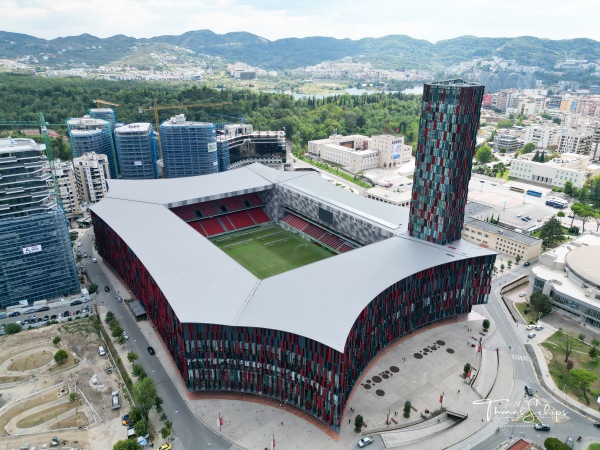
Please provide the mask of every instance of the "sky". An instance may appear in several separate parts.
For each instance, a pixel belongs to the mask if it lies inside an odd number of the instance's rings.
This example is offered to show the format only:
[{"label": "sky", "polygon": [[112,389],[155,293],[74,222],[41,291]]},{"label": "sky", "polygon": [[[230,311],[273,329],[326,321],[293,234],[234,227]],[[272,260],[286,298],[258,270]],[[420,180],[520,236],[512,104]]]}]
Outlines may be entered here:
[{"label": "sky", "polygon": [[402,34],[432,42],[467,35],[494,37],[533,36],[552,39],[585,38],[600,40],[600,0],[323,0],[37,0],[0,0],[0,30],[27,34],[47,39],[88,33],[102,38],[120,34],[140,38],[169,34],[178,35],[187,31],[208,29],[220,34],[231,32],[246,31],[271,40],[290,37],[323,36],[356,39],[394,34]]}]

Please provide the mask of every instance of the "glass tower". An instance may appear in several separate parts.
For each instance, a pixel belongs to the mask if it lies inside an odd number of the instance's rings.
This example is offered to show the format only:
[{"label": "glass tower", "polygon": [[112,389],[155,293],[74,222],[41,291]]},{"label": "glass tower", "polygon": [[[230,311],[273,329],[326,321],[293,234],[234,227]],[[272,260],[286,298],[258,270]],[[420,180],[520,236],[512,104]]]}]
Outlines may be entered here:
[{"label": "glass tower", "polygon": [[116,126],[116,115],[115,111],[111,108],[93,108],[88,110],[89,116],[93,118],[105,120],[111,124],[111,128],[114,130]]},{"label": "glass tower", "polygon": [[68,224],[64,211],[56,204],[51,187],[51,175],[45,169],[45,160],[42,156],[44,146],[27,139],[0,139],[0,309],[25,301],[31,302],[79,292],[79,281],[68,230]]},{"label": "glass tower", "polygon": [[410,209],[409,233],[417,238],[443,245],[461,238],[469,181],[471,176],[472,160],[474,155],[484,86],[466,82],[462,80],[451,80],[428,83],[424,85],[415,167],[414,181]]},{"label": "glass tower", "polygon": [[211,123],[185,121],[185,115],[180,114],[160,124],[160,138],[165,179],[210,174],[219,172],[217,152],[216,132],[215,125]]},{"label": "glass tower", "polygon": [[86,117],[81,118],[74,118],[67,120],[69,138],[74,158],[82,156],[84,153],[93,152],[107,155],[109,163],[110,173],[110,177],[114,179],[118,177],[119,173],[118,162],[115,151],[112,133],[112,128],[109,122],[105,120]]},{"label": "glass tower", "polygon": [[115,129],[115,138],[121,178],[126,179],[153,179],[158,177],[157,166],[157,153],[154,132],[151,123],[132,123]]}]

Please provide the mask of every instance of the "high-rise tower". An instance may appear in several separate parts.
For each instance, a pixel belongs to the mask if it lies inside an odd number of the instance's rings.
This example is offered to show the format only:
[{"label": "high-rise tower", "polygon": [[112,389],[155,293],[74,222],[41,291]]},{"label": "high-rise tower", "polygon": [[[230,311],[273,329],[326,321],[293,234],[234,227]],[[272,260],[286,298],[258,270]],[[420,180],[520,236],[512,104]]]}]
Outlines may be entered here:
[{"label": "high-rise tower", "polygon": [[478,127],[484,86],[471,83],[459,79],[429,83],[424,86],[412,195],[410,209],[409,232],[411,236],[443,245],[461,238],[463,224],[473,157],[476,145],[476,135]]},{"label": "high-rise tower", "polygon": [[74,159],[86,153],[91,152],[107,155],[110,169],[110,178],[118,178],[119,173],[118,162],[115,151],[111,123],[105,120],[86,117],[81,118],[74,118],[67,120],[68,131]]},{"label": "high-rise tower", "polygon": [[154,131],[150,123],[134,123],[116,128],[114,133],[121,175],[122,179],[152,179],[158,177],[157,164],[157,152]]},{"label": "high-rise tower", "polygon": [[219,172],[217,153],[216,128],[214,124],[209,123],[186,121],[184,115],[180,114],[160,124],[160,135],[164,172],[165,178],[175,178],[210,174]]}]

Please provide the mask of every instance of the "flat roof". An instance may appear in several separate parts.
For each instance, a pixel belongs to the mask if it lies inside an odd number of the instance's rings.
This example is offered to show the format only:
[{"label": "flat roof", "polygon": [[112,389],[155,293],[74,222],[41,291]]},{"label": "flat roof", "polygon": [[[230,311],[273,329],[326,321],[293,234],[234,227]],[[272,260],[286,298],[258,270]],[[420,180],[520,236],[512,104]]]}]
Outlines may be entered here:
[{"label": "flat roof", "polygon": [[348,334],[358,315],[376,295],[397,281],[430,267],[472,257],[496,254],[494,252],[460,240],[445,246],[428,243],[403,234],[262,280],[257,278],[169,210],[166,206],[230,192],[241,192],[250,187],[274,188],[274,182],[309,195],[332,206],[395,229],[399,232],[406,230],[408,210],[361,197],[332,185],[316,174],[278,171],[257,164],[213,175],[163,180],[113,180],[108,197],[91,207],[126,243],[148,270],[182,323],[213,323],[234,326],[260,327],[290,332],[318,341],[343,353]]},{"label": "flat roof", "polygon": [[487,222],[476,219],[471,219],[473,220],[465,221],[465,225],[468,225],[497,234],[525,245],[533,245],[539,243],[541,240],[526,234],[519,233],[497,225]]},{"label": "flat roof", "polygon": [[115,128],[115,133],[118,134],[125,132],[147,132],[151,130],[152,126],[150,123],[133,123],[121,126]]}]

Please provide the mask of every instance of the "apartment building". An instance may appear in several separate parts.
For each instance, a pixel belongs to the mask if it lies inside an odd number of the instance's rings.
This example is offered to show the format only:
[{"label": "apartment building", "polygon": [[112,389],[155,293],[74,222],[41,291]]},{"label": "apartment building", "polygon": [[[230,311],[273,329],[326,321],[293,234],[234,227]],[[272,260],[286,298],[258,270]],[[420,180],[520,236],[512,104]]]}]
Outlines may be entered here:
[{"label": "apartment building", "polygon": [[563,129],[558,136],[557,142],[558,146],[558,152],[563,153],[570,153],[586,155],[590,154],[592,147],[592,139],[593,133],[577,129]]},{"label": "apartment building", "polygon": [[74,168],[71,161],[64,161],[56,160],[54,164],[56,179],[59,188],[62,205],[67,217],[71,217],[82,214]]},{"label": "apartment building", "polygon": [[581,188],[587,178],[588,173],[592,176],[600,175],[600,166],[594,165],[590,165],[590,156],[574,154],[562,154],[560,158],[556,158],[546,163],[534,162],[527,159],[516,159],[511,162],[510,169],[510,176],[519,179],[545,184],[549,186],[562,188],[567,181],[571,181],[575,187]]},{"label": "apartment building", "polygon": [[536,126],[529,126],[525,128],[524,141],[523,139],[524,144],[532,143],[537,147],[535,148],[547,149],[549,145],[552,145],[552,137],[559,132],[557,127],[534,125]]},{"label": "apartment building", "polygon": [[105,197],[107,192],[107,181],[110,177],[109,160],[108,156],[104,154],[98,154],[91,152],[85,154],[80,157],[74,159],[73,163],[75,171],[76,184],[82,200],[88,203],[96,203]]}]

